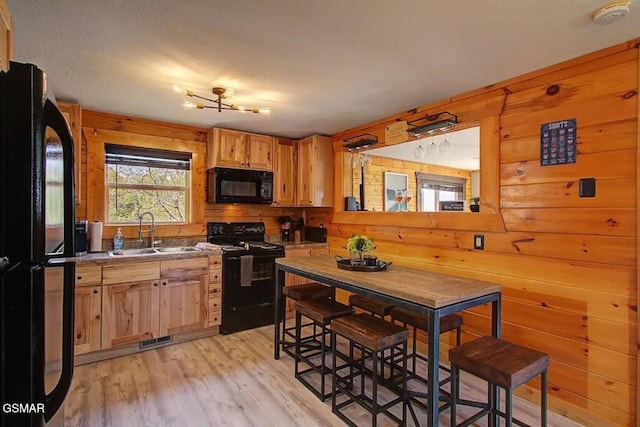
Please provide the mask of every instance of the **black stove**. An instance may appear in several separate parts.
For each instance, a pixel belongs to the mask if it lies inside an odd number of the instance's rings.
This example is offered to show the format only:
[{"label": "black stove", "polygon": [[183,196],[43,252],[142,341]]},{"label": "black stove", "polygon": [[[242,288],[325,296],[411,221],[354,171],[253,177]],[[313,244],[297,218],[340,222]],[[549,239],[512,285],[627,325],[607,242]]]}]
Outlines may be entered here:
[{"label": "black stove", "polygon": [[265,235],[265,224],[260,222],[225,223],[212,222],[207,224],[207,242],[219,245],[223,251],[222,260],[222,314],[221,333],[226,334],[267,325],[274,323],[275,279],[275,259],[285,256],[284,246],[264,241]]}]

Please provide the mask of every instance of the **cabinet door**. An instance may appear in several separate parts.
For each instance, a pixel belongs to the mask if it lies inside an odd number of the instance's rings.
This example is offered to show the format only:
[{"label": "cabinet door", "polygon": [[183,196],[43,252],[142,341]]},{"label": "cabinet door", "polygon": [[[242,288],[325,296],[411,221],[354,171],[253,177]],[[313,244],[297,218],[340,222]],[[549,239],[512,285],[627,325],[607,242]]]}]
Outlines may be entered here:
[{"label": "cabinet door", "polygon": [[314,160],[315,148],[315,143],[311,136],[300,141],[298,147],[298,170],[303,173],[298,173],[297,185],[298,203],[299,206],[314,206],[315,172],[315,164]]},{"label": "cabinet door", "polygon": [[5,0],[0,0],[0,71],[8,71],[9,67],[9,62],[12,56],[12,48],[13,26],[12,18]]},{"label": "cabinet door", "polygon": [[273,170],[273,151],[274,137],[255,134],[248,134],[247,139],[248,160],[247,167],[253,169]]},{"label": "cabinet door", "polygon": [[274,185],[274,205],[279,206],[296,206],[296,186],[297,154],[297,141],[286,139],[277,139],[275,145]]},{"label": "cabinet door", "polygon": [[200,276],[166,279],[161,279],[160,299],[159,330],[160,336],[164,336],[201,329],[208,326],[208,285],[209,273]]},{"label": "cabinet door", "polygon": [[246,134],[241,132],[234,131],[223,129],[214,130],[215,136],[213,149],[217,154],[215,161],[215,166],[238,167],[247,167]]},{"label": "cabinet door", "polygon": [[102,349],[129,344],[158,337],[160,295],[159,282],[155,280],[142,281],[103,286],[102,303],[103,312],[102,333]]},{"label": "cabinet door", "polygon": [[74,355],[100,350],[101,336],[101,302],[102,288],[99,286],[92,286],[76,287],[75,293],[74,332]]},{"label": "cabinet door", "polygon": [[81,204],[81,158],[82,136],[82,109],[80,105],[76,104],[71,104],[62,102],[58,102],[58,107],[65,118],[71,130],[73,139],[74,155],[74,175],[76,204]]}]

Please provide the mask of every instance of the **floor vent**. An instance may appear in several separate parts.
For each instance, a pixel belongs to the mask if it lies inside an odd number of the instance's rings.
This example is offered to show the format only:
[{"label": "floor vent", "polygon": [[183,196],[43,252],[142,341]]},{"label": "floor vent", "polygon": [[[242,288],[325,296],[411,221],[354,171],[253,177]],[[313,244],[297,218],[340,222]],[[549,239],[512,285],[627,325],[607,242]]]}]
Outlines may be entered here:
[{"label": "floor vent", "polygon": [[155,346],[167,343],[172,342],[172,336],[165,336],[156,339],[152,339],[143,341],[139,343],[139,347],[140,349],[144,349]]}]

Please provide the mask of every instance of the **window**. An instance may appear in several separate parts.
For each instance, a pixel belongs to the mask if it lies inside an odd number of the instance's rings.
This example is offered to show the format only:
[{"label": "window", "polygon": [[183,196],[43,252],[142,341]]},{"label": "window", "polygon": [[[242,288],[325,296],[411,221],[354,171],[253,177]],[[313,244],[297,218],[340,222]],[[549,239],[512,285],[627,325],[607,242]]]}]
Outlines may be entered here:
[{"label": "window", "polygon": [[418,210],[425,212],[433,212],[442,211],[440,202],[447,201],[465,201],[465,195],[466,179],[462,178],[453,177],[420,173],[416,173],[418,193]]},{"label": "window", "polygon": [[187,153],[105,144],[105,167],[107,223],[138,223],[140,213],[152,212],[157,223],[187,223],[189,216],[189,201],[191,154]]}]

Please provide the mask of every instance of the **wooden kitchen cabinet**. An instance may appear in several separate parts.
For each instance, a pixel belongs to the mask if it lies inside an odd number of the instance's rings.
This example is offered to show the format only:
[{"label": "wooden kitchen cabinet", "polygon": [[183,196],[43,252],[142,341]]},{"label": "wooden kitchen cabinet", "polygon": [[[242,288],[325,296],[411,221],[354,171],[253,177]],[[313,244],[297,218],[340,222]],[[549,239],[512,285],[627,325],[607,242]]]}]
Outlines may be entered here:
[{"label": "wooden kitchen cabinet", "polygon": [[102,303],[102,349],[105,349],[122,345],[130,344],[159,337],[159,320],[160,294],[159,279],[154,279],[103,286]]},{"label": "wooden kitchen cabinet", "polygon": [[277,138],[275,142],[274,169],[274,206],[283,207],[297,206],[296,180],[297,178],[297,141],[288,139]]},{"label": "wooden kitchen cabinet", "polygon": [[237,168],[245,168],[267,170],[273,170],[273,148],[274,138],[270,136],[247,133],[238,131],[219,128],[214,128],[209,132],[208,149],[208,158],[207,167],[210,168],[217,166]]},{"label": "wooden kitchen cabinet", "polygon": [[9,62],[12,58],[13,42],[13,21],[7,5],[6,0],[0,0],[0,71],[8,71],[9,67]]},{"label": "wooden kitchen cabinet", "polygon": [[333,202],[333,151],[331,138],[317,135],[313,135],[300,141],[298,147],[298,170],[303,173],[298,173],[297,178],[297,192],[298,206],[321,207],[331,207]]},{"label": "wooden kitchen cabinet", "polygon": [[74,316],[74,354],[76,355],[99,350],[101,346],[102,304],[102,266],[93,264],[80,264],[76,266],[75,289]]},{"label": "wooden kitchen cabinet", "polygon": [[82,107],[78,104],[73,104],[62,102],[58,102],[57,105],[65,118],[70,128],[73,139],[74,155],[74,170],[75,196],[76,204],[81,204],[81,166],[82,162],[81,158],[82,136]]},{"label": "wooden kitchen cabinet", "polygon": [[98,285],[91,286],[80,286],[75,288],[74,325],[74,355],[100,350],[101,346],[101,328],[102,322],[101,318],[102,296],[102,287]]},{"label": "wooden kitchen cabinet", "polygon": [[209,257],[209,280],[208,303],[208,326],[217,326],[221,325],[222,311],[222,255],[213,255]]},{"label": "wooden kitchen cabinet", "polygon": [[164,336],[201,329],[208,326],[209,258],[194,258],[189,259],[161,261],[161,277],[159,323],[159,336]]}]

